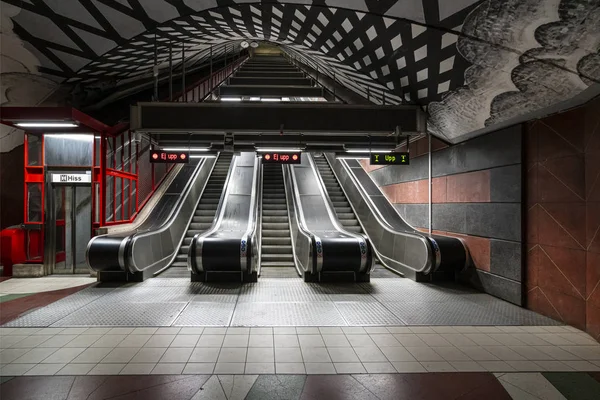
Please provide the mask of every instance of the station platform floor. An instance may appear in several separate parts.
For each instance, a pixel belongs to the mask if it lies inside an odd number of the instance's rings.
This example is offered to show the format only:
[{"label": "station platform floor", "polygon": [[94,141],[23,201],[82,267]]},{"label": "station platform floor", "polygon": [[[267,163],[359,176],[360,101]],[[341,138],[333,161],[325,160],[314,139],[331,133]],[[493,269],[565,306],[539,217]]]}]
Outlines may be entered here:
[{"label": "station platform floor", "polygon": [[[294,375],[347,374],[416,374],[435,373],[600,372],[600,344],[583,332],[509,303],[455,284],[438,285],[418,283],[405,279],[375,278],[369,283],[324,284],[303,282],[299,279],[263,279],[251,284],[215,284],[191,283],[188,278],[158,278],[141,283],[115,284],[88,283],[0,303],[0,316],[37,295],[46,299],[23,312],[13,311],[0,328],[0,375],[5,377],[55,375],[237,375],[290,374]],[[47,277],[79,283],[75,278]]]}]

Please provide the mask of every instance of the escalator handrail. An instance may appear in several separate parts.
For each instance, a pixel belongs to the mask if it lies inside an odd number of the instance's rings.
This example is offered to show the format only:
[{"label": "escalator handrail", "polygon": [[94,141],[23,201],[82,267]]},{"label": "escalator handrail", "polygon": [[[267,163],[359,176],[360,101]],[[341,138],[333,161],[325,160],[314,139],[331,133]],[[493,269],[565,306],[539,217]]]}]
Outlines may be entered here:
[{"label": "escalator handrail", "polygon": [[[246,247],[251,251],[252,257],[251,259],[254,263],[254,265],[246,266],[245,271],[251,273],[258,269],[257,258],[255,257],[258,252],[259,244],[257,229],[257,224],[258,214],[262,184],[260,180],[262,165],[261,158],[255,157],[252,189],[250,210],[248,218],[248,228],[241,240],[244,240],[251,245]],[[244,254],[239,254],[243,271],[247,258]]]},{"label": "escalator handrail", "polygon": [[[290,235],[292,243],[292,248],[294,256],[294,262],[298,273],[302,275],[303,270],[306,272],[315,273],[317,268],[314,261],[317,249],[316,244],[317,240],[320,241],[307,227],[300,205],[300,195],[291,165],[284,165],[283,174],[284,172],[284,184],[286,191],[286,198],[288,210],[288,216],[290,207],[293,209],[294,213],[295,226],[298,228],[298,232],[307,239],[311,246],[313,254],[313,257],[309,257],[309,261],[313,261],[312,265],[306,265],[306,268],[300,263],[299,258],[296,253],[296,244],[294,239],[294,235]],[[287,199],[287,191],[291,190],[291,199]],[[321,258],[321,266],[322,264],[322,256]],[[319,262],[317,259],[317,265]]]},{"label": "escalator handrail", "polygon": [[[312,154],[308,154],[309,163],[314,174],[317,180],[317,185],[324,201],[327,213],[335,229],[342,234],[355,238],[358,242],[361,249],[365,249],[365,251],[370,247],[368,244],[368,238],[364,235],[354,233],[346,230],[342,224],[340,223],[321,175],[316,165]],[[359,271],[362,272],[370,271],[373,266],[373,259],[367,254],[363,259],[362,257]]]},{"label": "escalator handrail", "polygon": [[[428,250],[428,254],[427,261],[422,268],[416,268],[397,260],[395,262],[417,272],[421,272],[427,274],[439,266],[439,257],[437,257],[431,242],[423,235],[414,230],[414,232],[399,230],[389,224],[383,217],[379,210],[370,197],[366,192],[344,159],[337,159],[350,180],[351,180],[379,225],[387,231],[395,235],[407,236],[418,240],[424,244]],[[326,159],[329,163],[336,178],[340,181],[330,160],[331,155],[325,155]],[[382,254],[373,246],[382,263],[387,266],[385,262],[386,256]]]},{"label": "escalator handrail", "polygon": [[257,242],[256,255],[256,266],[258,275],[260,275],[261,268],[262,248],[262,207],[263,197],[264,189],[263,191],[264,179],[264,169],[261,162],[259,177],[259,183],[260,189],[257,195],[259,199],[257,206],[256,227],[256,238]]},{"label": "escalator handrail", "polygon": [[[224,188],[221,194],[218,206],[215,214],[216,216],[210,228],[203,232],[195,235],[190,243],[190,251],[188,251],[187,270],[193,273],[200,273],[197,269],[195,253],[196,253],[196,247],[195,243],[201,239],[210,235],[217,231],[219,226],[220,226],[224,216],[225,206],[230,190],[229,183],[237,164],[238,156],[234,155],[232,158],[226,179],[224,183]],[[200,259],[200,270],[201,272],[202,264]]]}]

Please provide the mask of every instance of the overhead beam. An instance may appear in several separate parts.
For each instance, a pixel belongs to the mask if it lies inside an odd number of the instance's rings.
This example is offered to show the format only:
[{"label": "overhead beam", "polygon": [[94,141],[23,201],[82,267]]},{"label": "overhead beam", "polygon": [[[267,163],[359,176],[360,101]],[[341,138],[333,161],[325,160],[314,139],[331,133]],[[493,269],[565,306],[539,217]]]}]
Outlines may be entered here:
[{"label": "overhead beam", "polygon": [[286,86],[264,85],[224,85],[219,88],[219,92],[220,96],[257,96],[286,97],[322,97],[322,90],[320,87],[304,86]]},{"label": "overhead beam", "polygon": [[321,133],[325,134],[346,133],[365,135],[388,135],[400,130],[400,134],[414,134],[426,132],[426,115],[418,106],[347,105],[336,103],[207,103],[155,103],[141,103],[131,108],[131,129],[144,132],[161,133],[227,132],[284,133]]}]

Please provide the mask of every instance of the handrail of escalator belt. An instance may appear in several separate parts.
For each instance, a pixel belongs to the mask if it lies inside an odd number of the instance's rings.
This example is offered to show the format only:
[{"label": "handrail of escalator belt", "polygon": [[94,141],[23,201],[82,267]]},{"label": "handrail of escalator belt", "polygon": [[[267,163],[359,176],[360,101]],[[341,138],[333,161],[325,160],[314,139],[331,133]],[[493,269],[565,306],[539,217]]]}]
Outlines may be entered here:
[{"label": "handrail of escalator belt", "polygon": [[[286,192],[286,198],[290,223],[292,230],[291,235],[292,247],[294,258],[295,267],[301,276],[303,272],[316,273],[317,267],[317,240],[321,241],[308,230],[300,206],[300,198],[299,193],[292,169],[291,165],[284,165],[284,185]],[[302,255],[299,255],[297,248],[300,244],[296,243],[295,236],[292,229],[297,229],[298,233],[306,240],[308,252],[306,255],[306,260],[302,259]],[[291,221],[292,214],[294,221]],[[322,256],[320,259],[322,265]],[[304,260],[306,265],[302,264]],[[322,254],[322,247],[320,247],[321,251]]]},{"label": "handrail of escalator belt", "polygon": [[259,185],[260,189],[257,194],[258,198],[256,222],[256,252],[254,253],[256,257],[255,261],[257,270],[257,274],[260,275],[261,266],[262,250],[262,214],[263,192],[264,170],[261,162],[259,177]]},{"label": "handrail of escalator belt", "polygon": [[371,253],[368,249],[372,247],[368,243],[368,238],[364,235],[354,233],[346,230],[339,221],[321,175],[315,164],[312,154],[308,154],[309,163],[317,179],[318,186],[322,197],[325,203],[327,213],[332,223],[337,231],[349,236],[356,238],[360,248],[364,251],[364,257],[361,257],[360,272],[363,273],[371,270],[373,266],[373,258]]},{"label": "handrail of escalator belt", "polygon": [[[360,183],[351,171],[344,159],[337,160],[348,177],[353,183],[378,224],[385,230],[395,235],[410,237],[423,243],[428,250],[428,254],[427,261],[423,267],[419,268],[406,264],[398,260],[393,261],[409,269],[427,274],[436,269],[439,265],[439,257],[436,257],[435,251],[431,242],[423,235],[416,233],[398,230],[393,227],[384,219],[379,210],[375,205]],[[379,252],[375,246],[373,246],[374,250],[379,257],[381,262],[386,265],[385,259],[389,258]],[[329,158],[333,156],[325,155],[326,159],[332,167],[332,170],[337,177],[336,169],[333,166]]]},{"label": "handrail of escalator belt", "polygon": [[[123,254],[123,259],[125,267],[132,273],[145,270],[148,266],[141,268],[137,266],[133,257],[133,250],[128,250],[138,241],[151,235],[156,235],[162,233],[171,228],[176,219],[180,217],[180,212],[190,191],[191,191],[202,168],[200,166],[212,159],[205,158],[202,163],[200,163],[193,176],[188,182],[182,191],[180,200],[170,213],[165,223],[159,229],[137,233],[130,238]],[[165,265],[159,272],[169,267],[177,255],[177,251],[181,245],[185,237],[184,231],[177,246],[168,258],[169,260],[163,264]],[[215,167],[217,159],[214,159],[210,172],[208,173],[207,178],[203,183],[203,187],[193,208],[195,209],[201,198],[205,187]],[[192,212],[186,225],[187,227],[193,218],[194,213]]]},{"label": "handrail of escalator belt", "polygon": [[226,179],[224,183],[223,189],[215,215],[217,216],[213,221],[212,226],[204,232],[195,235],[190,243],[190,247],[188,253],[187,265],[188,271],[197,274],[202,272],[202,261],[200,258],[198,266],[198,260],[196,256],[196,244],[199,240],[199,239],[210,235],[218,230],[224,216],[225,206],[229,192],[230,192],[229,183],[236,166],[237,162],[239,156],[234,155],[232,158]]},{"label": "handrail of escalator belt", "polygon": [[[90,262],[89,253],[91,248],[98,239],[105,241],[110,240],[114,241],[115,246],[118,241],[117,254],[118,265],[123,272],[127,269],[125,253],[130,247],[132,241],[135,236],[142,235],[153,232],[157,232],[159,230],[148,230],[141,232],[137,231],[124,232],[120,234],[106,234],[93,237],[87,244],[85,256],[88,267],[98,272],[107,269],[95,266]],[[179,201],[168,216],[160,229],[169,223],[174,214],[179,210],[183,202],[183,199],[189,190],[194,181],[207,160],[203,159],[198,162],[194,172],[182,190],[182,195]],[[182,173],[181,169],[178,173]]]},{"label": "handrail of escalator belt", "polygon": [[310,239],[310,248],[312,251],[312,257],[309,257],[313,264],[308,266],[304,269],[312,274],[315,274],[321,272],[323,263],[323,248],[321,239],[311,231],[308,228],[304,215],[303,209],[301,206],[301,197],[299,192],[297,180],[294,171],[294,165],[288,165],[289,171],[293,201],[296,218],[298,223],[299,231],[302,235]]},{"label": "handrail of escalator belt", "polygon": [[258,269],[257,267],[255,255],[257,254],[259,241],[257,238],[257,219],[260,200],[259,196],[261,191],[260,171],[262,167],[261,158],[255,157],[253,179],[253,184],[251,198],[250,212],[248,218],[248,228],[241,240],[242,242],[246,240],[246,248],[251,251],[252,256],[251,260],[255,264],[249,266],[245,265],[247,258],[243,250],[243,243],[240,243],[240,257],[242,270],[251,273]]}]

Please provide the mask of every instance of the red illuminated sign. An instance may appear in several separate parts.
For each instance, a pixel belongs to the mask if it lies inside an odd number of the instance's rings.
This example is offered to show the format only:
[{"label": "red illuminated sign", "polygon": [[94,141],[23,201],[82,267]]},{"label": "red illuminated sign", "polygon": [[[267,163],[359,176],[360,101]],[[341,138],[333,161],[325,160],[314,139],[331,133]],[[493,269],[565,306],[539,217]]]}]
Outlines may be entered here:
[{"label": "red illuminated sign", "polygon": [[179,152],[156,150],[150,150],[150,163],[189,163],[189,152]]},{"label": "red illuminated sign", "polygon": [[262,163],[288,164],[301,164],[301,153],[290,153],[272,152],[263,154]]}]

